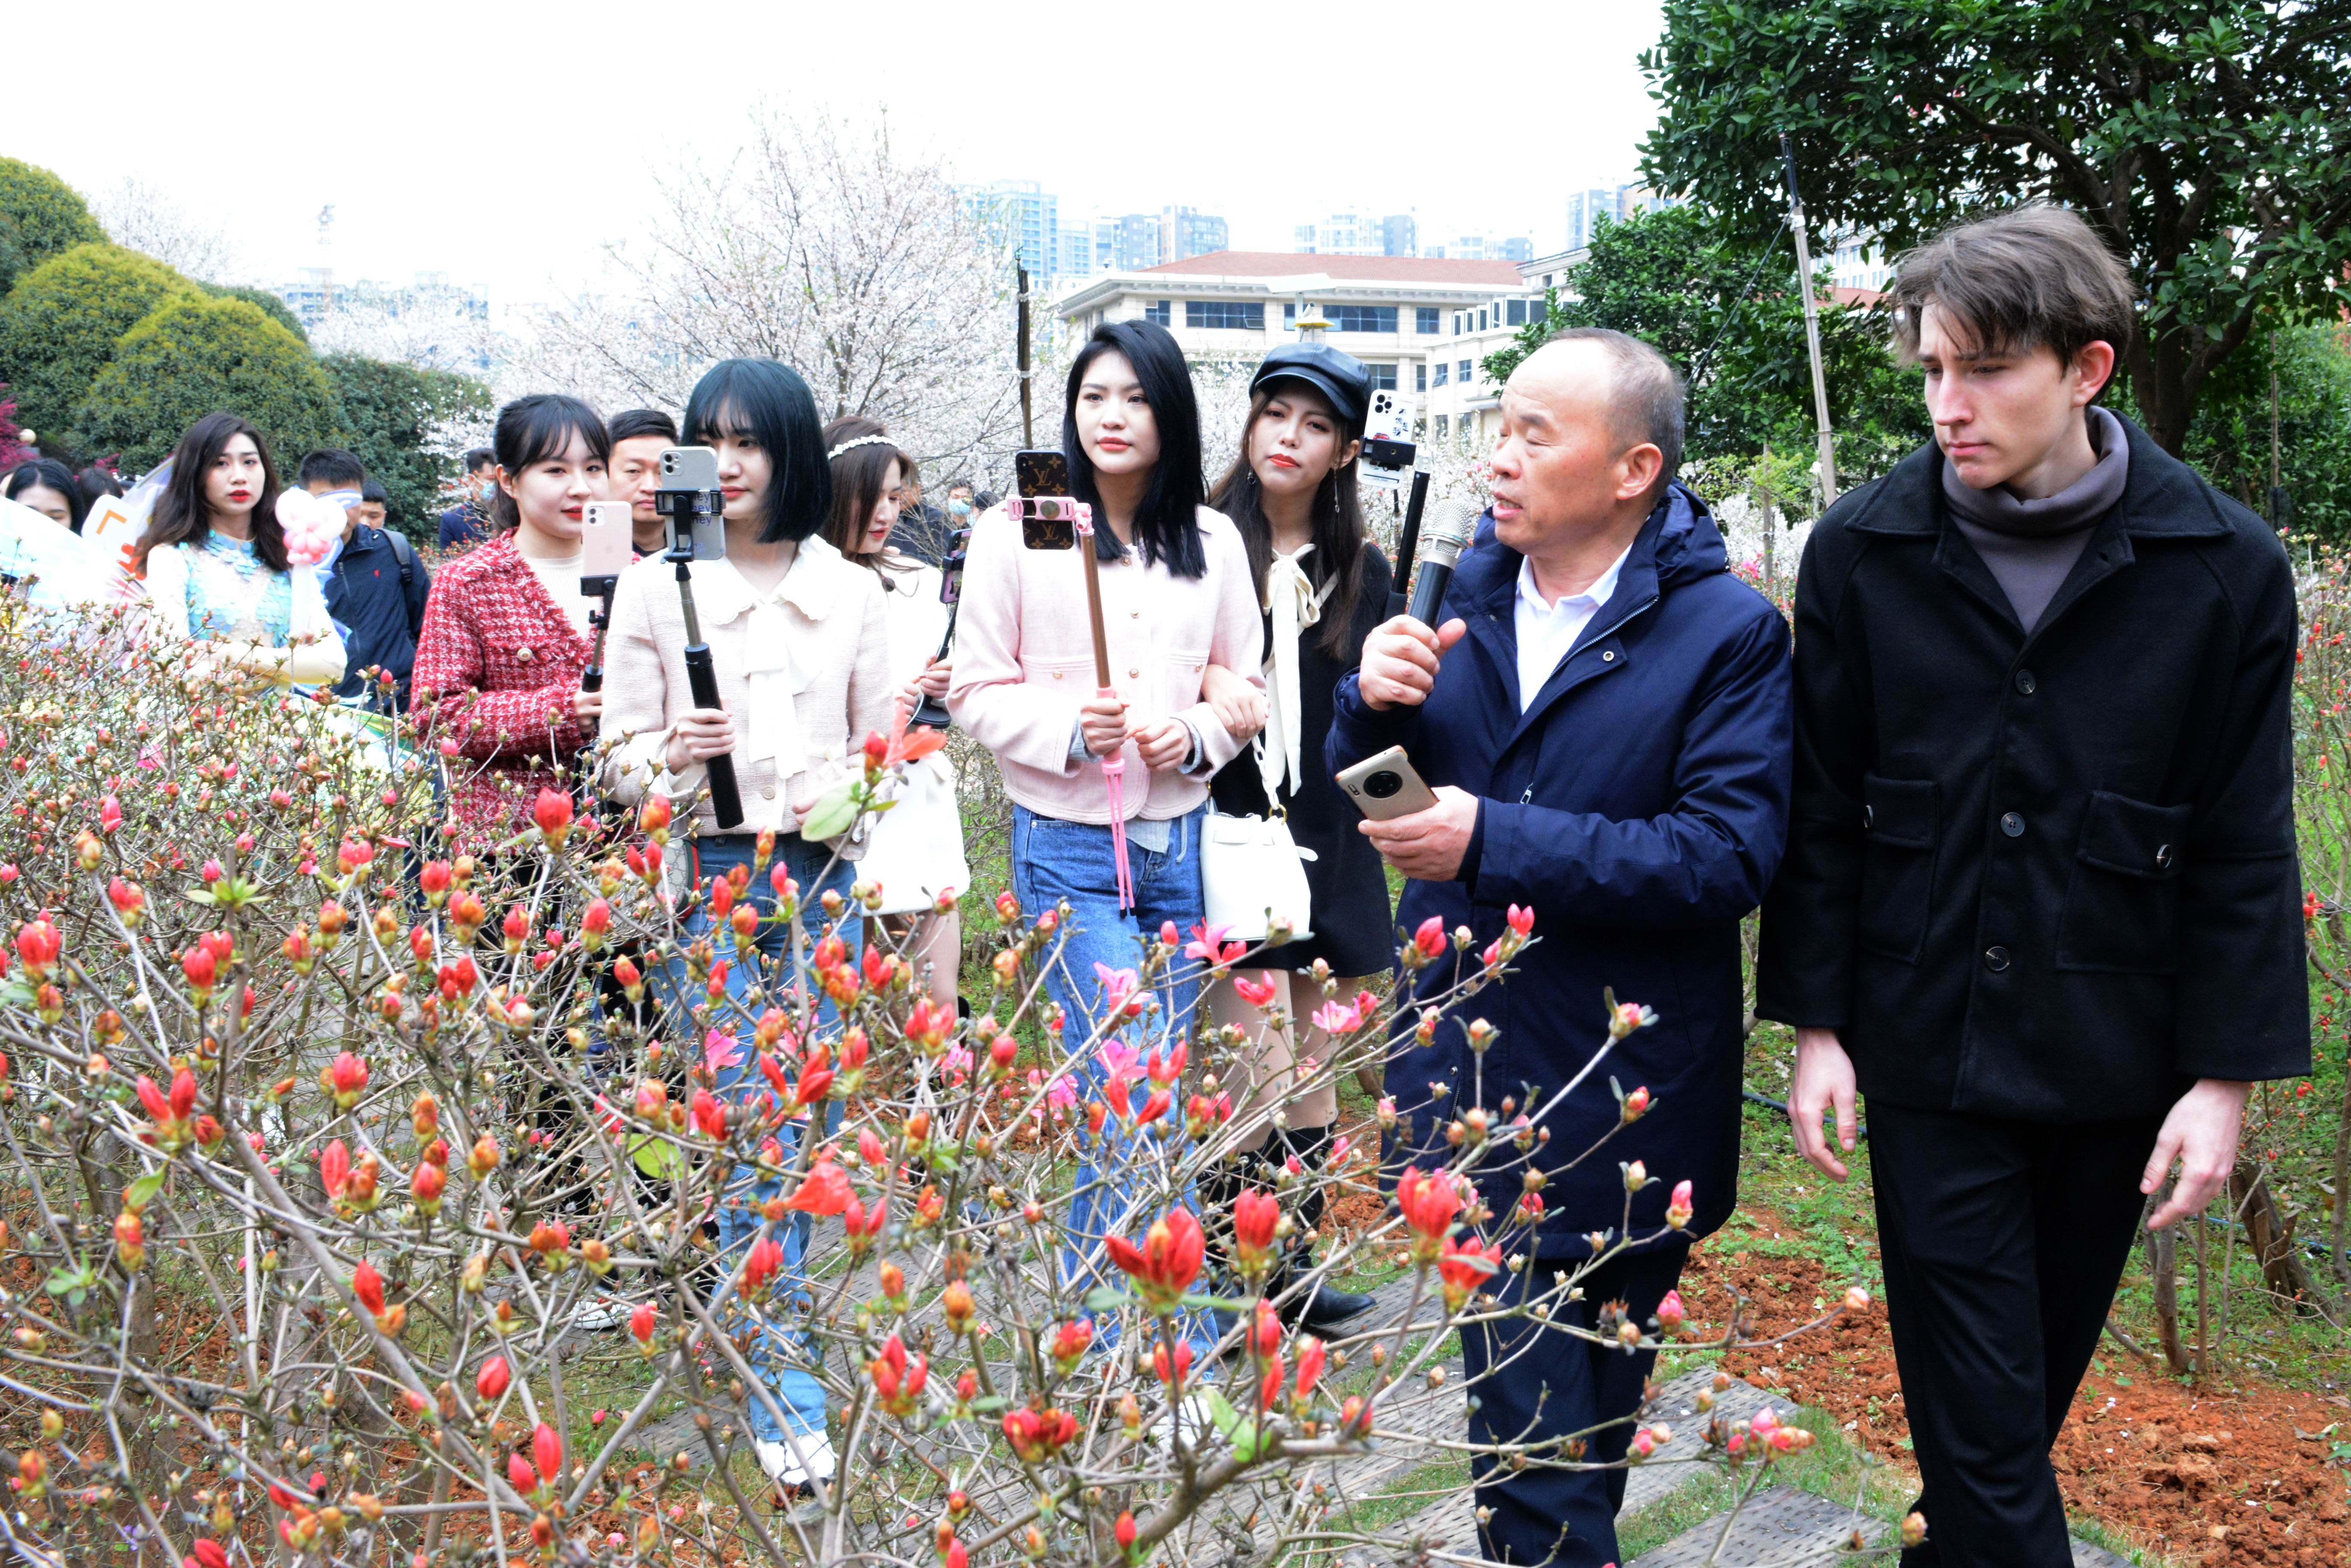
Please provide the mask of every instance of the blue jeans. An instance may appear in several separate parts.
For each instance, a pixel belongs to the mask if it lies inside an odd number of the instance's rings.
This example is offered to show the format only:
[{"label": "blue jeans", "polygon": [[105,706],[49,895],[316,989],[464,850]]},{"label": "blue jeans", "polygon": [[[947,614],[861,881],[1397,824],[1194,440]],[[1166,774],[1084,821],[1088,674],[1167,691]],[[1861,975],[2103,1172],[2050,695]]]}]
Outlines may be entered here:
[{"label": "blue jeans", "polygon": [[[755,1101],[768,1089],[757,1066],[756,1022],[761,1010],[747,995],[755,983],[764,983],[769,1004],[793,1011],[783,994],[800,978],[801,959],[791,956],[789,922],[763,921],[751,953],[738,953],[731,928],[715,929],[705,903],[687,922],[687,937],[711,936],[716,956],[728,961],[726,1013],[714,1012],[713,1027],[733,1026],[739,1061],[715,1071],[720,1098]],[[826,1431],[825,1397],[810,1370],[811,1341],[805,1329],[760,1329],[747,1355],[785,1412],[795,1434],[821,1436]],[[723,1284],[730,1281],[763,1225],[759,1207],[781,1189],[780,1178],[761,1179],[740,1166],[717,1209]],[[831,851],[793,835],[778,837],[774,858],[798,882],[808,944],[811,950],[823,925],[817,900],[827,887],[847,894],[855,869],[845,861],[825,876]],[[803,1268],[813,1217],[797,1211],[776,1229],[785,1259],[764,1310],[771,1318],[786,1315],[809,1295]],[[683,957],[674,957],[651,977],[691,1060],[701,1061],[705,1029],[691,1020],[690,1008],[705,997],[688,979]],[[706,891],[710,879],[754,859],[748,839],[700,840],[687,846],[697,883]],[[764,1403],[753,1399],[748,1420],[755,1438],[781,1442],[785,1435]],[[752,903],[764,916],[773,915],[777,900],[766,872],[760,872],[737,904]],[[836,1038],[841,1028],[837,1007],[820,995],[816,1026],[819,1038]],[[862,921],[846,918],[840,932],[854,961],[862,947]],[[787,1165],[797,1153],[797,1127],[789,1123],[775,1134]],[[823,1109],[825,1137],[841,1124],[841,1103],[829,1100]]]},{"label": "blue jeans", "polygon": [[[1072,1055],[1083,1051],[1071,1077],[1081,1103],[1101,1092],[1106,1075],[1097,1048],[1087,1045],[1104,1018],[1103,989],[1094,967],[1138,971],[1148,942],[1171,920],[1185,941],[1205,917],[1198,847],[1205,806],[1170,822],[1169,848],[1162,853],[1128,844],[1136,907],[1120,909],[1110,828],[1042,815],[1015,805],[1011,849],[1014,890],[1029,919],[1066,900],[1072,907],[1058,957],[1045,975],[1046,992],[1065,1014],[1063,1041]],[[1105,1233],[1139,1239],[1163,1207],[1150,1167],[1181,1155],[1183,1138],[1120,1137],[1120,1123],[1113,1117],[1081,1165],[1068,1215],[1067,1278],[1085,1288],[1123,1283],[1100,1245]],[[1161,1006],[1110,1038],[1134,1046],[1141,1056],[1187,1038],[1198,993],[1199,965],[1178,959],[1173,976],[1154,991]],[[1137,1107],[1151,1087],[1139,1066],[1133,1074]],[[1196,1322],[1186,1330],[1202,1350],[1212,1336]],[[1162,1120],[1181,1128],[1181,1093]]]}]

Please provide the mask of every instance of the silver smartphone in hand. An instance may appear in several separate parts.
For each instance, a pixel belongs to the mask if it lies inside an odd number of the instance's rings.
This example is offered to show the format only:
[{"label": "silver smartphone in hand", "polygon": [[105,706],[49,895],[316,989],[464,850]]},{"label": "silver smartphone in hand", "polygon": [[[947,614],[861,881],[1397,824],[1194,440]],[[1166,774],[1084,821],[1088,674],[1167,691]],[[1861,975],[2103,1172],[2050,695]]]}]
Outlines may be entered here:
[{"label": "silver smartphone in hand", "polygon": [[1336,782],[1352,798],[1366,819],[1387,821],[1421,811],[1437,804],[1434,794],[1413,768],[1403,747],[1393,747],[1336,774]]}]

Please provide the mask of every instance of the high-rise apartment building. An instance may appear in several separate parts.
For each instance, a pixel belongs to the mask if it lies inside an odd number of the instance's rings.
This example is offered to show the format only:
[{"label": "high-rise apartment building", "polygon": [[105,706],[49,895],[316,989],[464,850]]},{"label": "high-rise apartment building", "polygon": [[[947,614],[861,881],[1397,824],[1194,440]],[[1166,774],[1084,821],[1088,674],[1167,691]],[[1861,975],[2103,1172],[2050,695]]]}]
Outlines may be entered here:
[{"label": "high-rise apartment building", "polygon": [[961,193],[967,214],[990,227],[1016,250],[1020,263],[1036,277],[1053,276],[1060,257],[1060,230],[1057,197],[1042,192],[1040,184],[1032,181],[998,181],[986,186],[963,187]]},{"label": "high-rise apartment building", "polygon": [[1370,215],[1360,212],[1335,214],[1322,221],[1296,225],[1293,230],[1293,247],[1296,252],[1339,256],[1412,256],[1417,223],[1411,214]]},{"label": "high-rise apartment building", "polygon": [[1158,221],[1158,252],[1156,261],[1148,265],[1184,260],[1228,248],[1230,242],[1227,219],[1200,213],[1191,207],[1171,205],[1163,209]]}]

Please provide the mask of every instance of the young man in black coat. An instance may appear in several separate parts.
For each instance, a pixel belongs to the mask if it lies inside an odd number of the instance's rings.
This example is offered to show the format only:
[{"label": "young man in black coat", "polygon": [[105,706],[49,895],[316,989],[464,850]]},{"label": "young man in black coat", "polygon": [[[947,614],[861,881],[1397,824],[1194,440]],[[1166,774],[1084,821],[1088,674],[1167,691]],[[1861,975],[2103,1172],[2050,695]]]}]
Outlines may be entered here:
[{"label": "young man in black coat", "polygon": [[2074,214],[2032,206],[1955,228],[1903,259],[1893,291],[1898,346],[1922,367],[1937,442],[1830,508],[1806,545],[1797,595],[1796,787],[1787,856],[1764,907],[1759,1012],[1797,1029],[1791,1114],[1800,1152],[1841,1181],[1865,1094],[1886,1291],[1929,1534],[1904,1563],[2055,1568],[2069,1562],[2064,1511],[2047,1455],[2096,1343],[2148,1197],[2181,1170],[2147,1223],[2162,1227],[2201,1210],[2229,1176],[2251,1082],[2309,1071],[2303,922],[2292,806],[2291,689],[2298,632],[2289,562],[2272,530],[2096,402],[2133,328],[2128,275]]}]

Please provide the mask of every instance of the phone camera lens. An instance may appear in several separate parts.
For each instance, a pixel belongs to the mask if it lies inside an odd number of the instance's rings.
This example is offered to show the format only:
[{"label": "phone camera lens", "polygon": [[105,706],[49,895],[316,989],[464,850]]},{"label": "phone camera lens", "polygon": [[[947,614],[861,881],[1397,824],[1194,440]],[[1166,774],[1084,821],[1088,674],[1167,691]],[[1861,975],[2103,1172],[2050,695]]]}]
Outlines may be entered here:
[{"label": "phone camera lens", "polygon": [[1377,800],[1384,800],[1397,795],[1403,788],[1402,775],[1391,770],[1381,770],[1369,775],[1364,781],[1364,790],[1366,795]]}]

